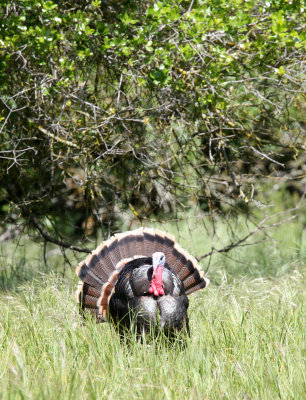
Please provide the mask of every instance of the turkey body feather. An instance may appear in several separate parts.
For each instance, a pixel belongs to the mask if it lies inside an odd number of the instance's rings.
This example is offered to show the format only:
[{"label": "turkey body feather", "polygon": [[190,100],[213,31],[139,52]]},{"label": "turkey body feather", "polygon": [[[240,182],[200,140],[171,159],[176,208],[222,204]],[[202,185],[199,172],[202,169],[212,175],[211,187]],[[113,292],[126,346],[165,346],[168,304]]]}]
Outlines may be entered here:
[{"label": "turkey body feather", "polygon": [[130,328],[132,324],[140,331],[160,328],[166,332],[174,332],[186,328],[189,332],[187,311],[189,302],[187,295],[195,291],[206,287],[209,282],[204,276],[195,259],[179,246],[172,235],[153,229],[140,228],[136,230],[123,233],[115,236],[103,243],[78,266],[76,271],[81,280],[77,294],[78,302],[84,312],[90,312],[96,316],[99,321],[111,320],[120,327]]},{"label": "turkey body feather", "polygon": [[178,276],[177,276],[166,263],[162,275],[162,279],[164,291],[164,295],[160,296],[155,296],[149,293],[150,284],[153,273],[152,258],[138,258],[140,259],[130,261],[122,270],[119,275],[117,283],[115,287],[115,291],[110,300],[109,307],[110,314],[112,318],[116,323],[120,323],[129,328],[132,320],[137,326],[147,328],[159,326],[166,331],[174,329],[181,330],[185,324],[188,330],[187,308],[189,302],[182,283]]}]

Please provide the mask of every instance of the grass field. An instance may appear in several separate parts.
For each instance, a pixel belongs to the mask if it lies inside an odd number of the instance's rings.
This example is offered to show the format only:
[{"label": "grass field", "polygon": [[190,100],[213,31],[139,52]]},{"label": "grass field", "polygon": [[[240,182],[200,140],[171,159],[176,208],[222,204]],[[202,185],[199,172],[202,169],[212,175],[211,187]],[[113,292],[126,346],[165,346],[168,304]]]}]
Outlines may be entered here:
[{"label": "grass field", "polygon": [[[0,398],[7,399],[234,399],[305,399],[305,270],[305,246],[300,221],[281,227],[275,234],[279,243],[262,243],[252,248],[242,248],[233,252],[230,259],[218,256],[212,264],[208,274],[213,282],[207,289],[192,295],[190,309],[191,337],[183,348],[177,345],[169,346],[163,338],[152,339],[143,344],[131,337],[129,344],[122,343],[111,326],[107,324],[97,325],[89,320],[83,323],[77,311],[74,295],[77,279],[70,271],[63,277],[56,273],[45,271],[59,269],[62,256],[52,253],[48,256],[49,266],[44,266],[36,246],[21,242],[18,248],[11,243],[6,243],[1,248],[0,276],[2,289],[0,295]],[[182,234],[183,246],[187,243],[188,235]]]}]

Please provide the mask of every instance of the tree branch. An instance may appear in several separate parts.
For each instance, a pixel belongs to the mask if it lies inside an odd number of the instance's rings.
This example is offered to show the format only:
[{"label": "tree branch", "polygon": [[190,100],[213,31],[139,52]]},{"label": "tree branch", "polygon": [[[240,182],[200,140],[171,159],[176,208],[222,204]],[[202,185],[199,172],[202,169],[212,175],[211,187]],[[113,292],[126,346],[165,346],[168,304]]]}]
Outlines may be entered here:
[{"label": "tree branch", "polygon": [[48,242],[53,243],[62,247],[65,248],[76,251],[81,252],[87,253],[91,253],[92,251],[86,248],[82,248],[78,246],[72,245],[54,237],[50,235],[47,231],[39,221],[36,216],[30,213],[30,212],[25,205],[20,206],[20,207],[22,211],[23,215],[28,217],[30,221],[33,225],[39,232],[44,239]]},{"label": "tree branch", "polygon": [[270,216],[264,218],[263,220],[259,222],[255,229],[250,232],[246,235],[237,241],[231,243],[225,247],[220,249],[213,249],[209,252],[197,258],[198,263],[205,258],[217,253],[226,253],[245,242],[252,236],[260,230],[264,230],[281,225],[290,221],[298,216],[297,214],[289,217],[279,222],[273,223],[269,225],[264,225],[264,223],[281,214],[287,213],[291,212],[296,211],[301,208],[302,200],[304,199],[305,193],[304,194],[299,202],[296,207],[292,208],[292,209],[276,213]]}]

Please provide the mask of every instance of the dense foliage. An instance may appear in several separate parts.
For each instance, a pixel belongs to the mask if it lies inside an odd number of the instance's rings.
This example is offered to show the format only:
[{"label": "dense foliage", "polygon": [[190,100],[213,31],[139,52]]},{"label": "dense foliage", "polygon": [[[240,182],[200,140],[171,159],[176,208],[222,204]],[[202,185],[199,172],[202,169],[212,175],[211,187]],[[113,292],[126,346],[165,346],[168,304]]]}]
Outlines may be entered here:
[{"label": "dense foliage", "polygon": [[136,217],[141,221],[167,213],[167,218],[177,217],[178,211],[192,209],[201,215],[226,214],[248,209],[257,204],[258,181],[265,177],[272,179],[301,179],[303,163],[303,93],[305,34],[302,23],[304,11],[299,1],[274,0],[146,1],[60,1],[20,0],[1,3],[0,64],[0,210],[5,224],[23,222],[35,228],[47,239],[67,240],[64,236],[82,231],[89,234],[99,225],[106,236],[122,218]]}]

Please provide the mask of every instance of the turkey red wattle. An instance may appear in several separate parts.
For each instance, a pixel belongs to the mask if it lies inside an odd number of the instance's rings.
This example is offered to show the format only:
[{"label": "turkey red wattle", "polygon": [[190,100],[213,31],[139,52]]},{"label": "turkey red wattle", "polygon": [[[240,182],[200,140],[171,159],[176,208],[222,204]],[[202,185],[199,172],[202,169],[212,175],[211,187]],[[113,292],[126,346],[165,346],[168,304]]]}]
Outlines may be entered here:
[{"label": "turkey red wattle", "polygon": [[163,269],[163,265],[158,265],[155,270],[152,278],[150,288],[149,287],[149,292],[150,294],[154,294],[154,296],[164,295],[164,292],[162,280]]},{"label": "turkey red wattle", "polygon": [[163,270],[165,262],[165,257],[164,253],[160,252],[156,252],[152,254],[153,273],[150,285],[149,292],[150,294],[154,294],[154,296],[164,295],[163,283],[162,278],[163,274]]}]

